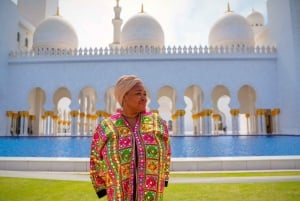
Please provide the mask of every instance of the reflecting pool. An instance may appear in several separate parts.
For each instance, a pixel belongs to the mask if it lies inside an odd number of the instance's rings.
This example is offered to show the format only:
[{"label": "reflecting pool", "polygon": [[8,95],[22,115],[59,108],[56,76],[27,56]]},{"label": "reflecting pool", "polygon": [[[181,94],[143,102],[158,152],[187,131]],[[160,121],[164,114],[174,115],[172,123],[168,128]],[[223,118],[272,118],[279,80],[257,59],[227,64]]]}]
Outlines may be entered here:
[{"label": "reflecting pool", "polygon": [[[219,157],[242,156],[272,156],[295,155],[300,155],[300,135],[280,135],[270,136],[266,135],[238,136],[234,135],[232,136],[223,135],[219,136],[171,136],[172,157]],[[89,157],[90,149],[91,137],[0,137],[0,157]]]}]

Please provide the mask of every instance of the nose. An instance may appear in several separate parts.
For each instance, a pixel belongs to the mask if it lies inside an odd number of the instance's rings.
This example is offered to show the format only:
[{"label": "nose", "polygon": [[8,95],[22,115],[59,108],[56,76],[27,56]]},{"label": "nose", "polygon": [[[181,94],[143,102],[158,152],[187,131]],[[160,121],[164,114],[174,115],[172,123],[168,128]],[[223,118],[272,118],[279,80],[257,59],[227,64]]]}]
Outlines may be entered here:
[{"label": "nose", "polygon": [[147,100],[147,97],[144,93],[141,97],[142,100],[145,101]]}]

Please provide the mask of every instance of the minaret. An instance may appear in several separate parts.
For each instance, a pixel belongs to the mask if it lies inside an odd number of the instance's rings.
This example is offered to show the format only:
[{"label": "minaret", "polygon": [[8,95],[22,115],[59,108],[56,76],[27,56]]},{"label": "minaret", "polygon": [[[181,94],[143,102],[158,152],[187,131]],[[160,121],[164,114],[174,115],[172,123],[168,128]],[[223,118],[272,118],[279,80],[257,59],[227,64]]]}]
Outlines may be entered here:
[{"label": "minaret", "polygon": [[116,0],[116,6],[114,8],[115,17],[116,18],[112,19],[113,29],[113,44],[112,42],[111,47],[119,47],[120,45],[121,28],[121,26],[123,22],[124,21],[120,18],[121,8],[119,5],[119,1],[121,0]]}]

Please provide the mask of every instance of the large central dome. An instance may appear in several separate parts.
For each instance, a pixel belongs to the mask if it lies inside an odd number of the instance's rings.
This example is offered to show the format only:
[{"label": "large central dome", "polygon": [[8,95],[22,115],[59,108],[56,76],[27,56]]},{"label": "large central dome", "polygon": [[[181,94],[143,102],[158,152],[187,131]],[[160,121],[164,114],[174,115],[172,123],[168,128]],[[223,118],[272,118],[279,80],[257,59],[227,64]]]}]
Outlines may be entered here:
[{"label": "large central dome", "polygon": [[225,15],[218,19],[212,27],[209,34],[209,45],[212,46],[221,46],[225,47],[225,46],[229,47],[236,46],[240,47],[243,46],[247,46],[253,47],[254,45],[254,34],[252,29],[246,18],[240,15],[236,14],[232,12],[226,12]]},{"label": "large central dome", "polygon": [[121,46],[126,48],[127,47],[141,47],[139,46],[148,47],[163,47],[164,45],[164,33],[162,28],[158,21],[151,16],[143,12],[141,12],[132,17],[124,24],[121,35]]},{"label": "large central dome", "polygon": [[34,33],[33,40],[33,49],[40,48],[47,48],[52,49],[50,48],[59,49],[73,49],[77,48],[78,44],[77,34],[76,33],[72,25],[61,17],[62,16],[51,16],[46,19],[39,24]]}]

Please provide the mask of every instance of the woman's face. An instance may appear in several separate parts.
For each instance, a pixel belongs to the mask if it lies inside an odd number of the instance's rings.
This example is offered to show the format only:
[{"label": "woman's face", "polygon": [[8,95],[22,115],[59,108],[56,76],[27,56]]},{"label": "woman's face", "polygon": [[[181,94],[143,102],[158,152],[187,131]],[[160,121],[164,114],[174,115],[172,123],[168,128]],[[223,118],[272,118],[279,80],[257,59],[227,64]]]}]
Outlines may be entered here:
[{"label": "woman's face", "polygon": [[123,109],[126,110],[131,113],[137,113],[142,112],[146,110],[147,97],[145,96],[147,95],[144,87],[141,83],[138,83],[132,88],[128,91],[124,97],[123,101]]}]

